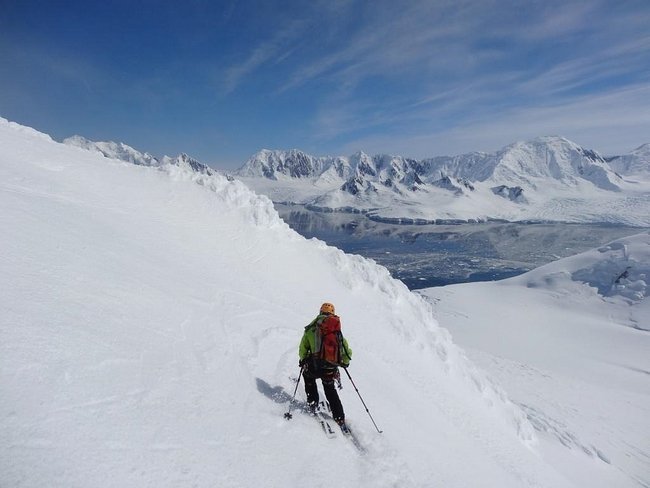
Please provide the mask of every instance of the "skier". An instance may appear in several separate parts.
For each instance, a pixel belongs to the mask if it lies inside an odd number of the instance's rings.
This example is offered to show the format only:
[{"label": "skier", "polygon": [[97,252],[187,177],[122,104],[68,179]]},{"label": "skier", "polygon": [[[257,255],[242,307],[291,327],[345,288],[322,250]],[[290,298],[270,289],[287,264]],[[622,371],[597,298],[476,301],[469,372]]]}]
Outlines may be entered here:
[{"label": "skier", "polygon": [[326,398],[330,405],[333,418],[342,429],[346,430],[344,410],[335,387],[335,381],[340,378],[337,366],[347,368],[351,359],[352,352],[346,340],[340,332],[340,320],[335,314],[334,305],[326,302],[322,304],[319,314],[305,329],[299,348],[299,364],[303,372],[307,402],[312,413],[316,411],[319,401],[316,379],[321,378]]}]

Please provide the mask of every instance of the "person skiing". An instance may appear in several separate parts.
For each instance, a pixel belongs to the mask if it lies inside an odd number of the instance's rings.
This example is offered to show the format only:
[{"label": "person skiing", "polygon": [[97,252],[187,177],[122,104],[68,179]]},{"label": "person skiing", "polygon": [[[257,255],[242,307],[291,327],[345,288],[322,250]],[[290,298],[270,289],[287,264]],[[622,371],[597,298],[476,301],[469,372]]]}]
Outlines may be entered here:
[{"label": "person skiing", "polygon": [[345,417],[344,410],[335,387],[335,380],[339,379],[338,365],[347,369],[351,359],[352,351],[340,331],[340,319],[335,313],[335,309],[333,304],[326,302],[320,308],[319,315],[306,327],[299,346],[299,362],[304,379],[307,402],[311,412],[315,412],[319,402],[319,396],[316,379],[321,379],[326,398],[329,403],[333,417],[339,426],[345,429]]}]

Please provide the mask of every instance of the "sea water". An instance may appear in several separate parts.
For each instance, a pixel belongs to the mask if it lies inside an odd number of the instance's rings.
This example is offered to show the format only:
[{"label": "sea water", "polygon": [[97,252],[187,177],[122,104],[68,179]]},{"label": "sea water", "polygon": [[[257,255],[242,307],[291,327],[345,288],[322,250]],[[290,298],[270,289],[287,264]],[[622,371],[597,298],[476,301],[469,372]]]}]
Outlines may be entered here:
[{"label": "sea water", "polygon": [[380,223],[369,220],[363,214],[314,212],[301,206],[275,204],[281,217],[296,231],[307,238],[315,237],[346,252],[361,255],[374,260],[388,269],[393,277],[401,280],[411,289],[416,289],[458,283],[498,280],[517,275],[552,261],[579,253],[622,237],[642,232],[640,228],[601,224],[577,224],[555,223],[548,224],[492,223],[445,225],[404,225]]}]

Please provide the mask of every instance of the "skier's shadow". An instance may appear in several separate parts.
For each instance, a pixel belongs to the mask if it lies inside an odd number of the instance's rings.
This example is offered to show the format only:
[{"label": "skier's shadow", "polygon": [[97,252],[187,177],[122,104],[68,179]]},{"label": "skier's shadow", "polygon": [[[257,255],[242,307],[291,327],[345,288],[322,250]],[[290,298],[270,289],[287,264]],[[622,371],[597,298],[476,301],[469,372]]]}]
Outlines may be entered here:
[{"label": "skier's shadow", "polygon": [[[256,383],[258,391],[271,400],[279,404],[288,404],[291,400],[292,396],[280,386],[272,386],[261,378],[256,378]],[[308,410],[306,402],[296,399],[295,398],[292,409]]]}]

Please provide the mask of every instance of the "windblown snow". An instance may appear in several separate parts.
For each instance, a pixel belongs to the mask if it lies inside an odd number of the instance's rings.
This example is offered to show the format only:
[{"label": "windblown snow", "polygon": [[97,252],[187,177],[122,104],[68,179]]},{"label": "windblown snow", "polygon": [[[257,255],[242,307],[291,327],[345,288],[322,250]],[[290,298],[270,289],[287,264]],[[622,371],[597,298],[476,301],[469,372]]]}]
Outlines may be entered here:
[{"label": "windblown snow", "polygon": [[[270,486],[409,487],[560,487],[576,485],[553,467],[536,446],[534,430],[525,413],[464,356],[434,319],[432,307],[372,262],[299,236],[282,223],[269,200],[220,175],[168,161],[147,168],[105,157],[103,153],[56,143],[45,135],[0,118],[0,217],[4,231],[0,240],[0,348],[0,486],[65,487],[191,486],[248,487]],[[383,433],[378,435],[346,377],[341,394],[349,423],[368,452],[362,455],[344,438],[326,439],[313,419],[297,413],[290,422],[283,419],[297,372],[297,347],[302,331],[325,300],[335,303],[354,354],[350,372]],[[598,473],[611,468],[593,462]]]}]

